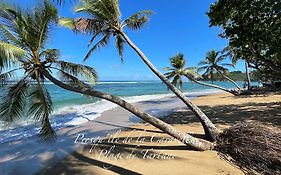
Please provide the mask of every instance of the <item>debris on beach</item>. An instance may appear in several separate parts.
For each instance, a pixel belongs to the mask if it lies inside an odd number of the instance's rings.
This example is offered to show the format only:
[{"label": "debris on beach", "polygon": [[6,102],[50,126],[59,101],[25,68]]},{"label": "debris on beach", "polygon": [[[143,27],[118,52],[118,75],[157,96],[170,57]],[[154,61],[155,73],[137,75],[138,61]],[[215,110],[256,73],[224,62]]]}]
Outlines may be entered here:
[{"label": "debris on beach", "polygon": [[230,128],[225,130],[220,136],[215,148],[219,153],[222,158],[236,165],[242,169],[246,174],[257,174],[274,175],[281,174],[281,130],[276,128],[266,126],[260,123],[254,122],[249,123],[239,123]]}]

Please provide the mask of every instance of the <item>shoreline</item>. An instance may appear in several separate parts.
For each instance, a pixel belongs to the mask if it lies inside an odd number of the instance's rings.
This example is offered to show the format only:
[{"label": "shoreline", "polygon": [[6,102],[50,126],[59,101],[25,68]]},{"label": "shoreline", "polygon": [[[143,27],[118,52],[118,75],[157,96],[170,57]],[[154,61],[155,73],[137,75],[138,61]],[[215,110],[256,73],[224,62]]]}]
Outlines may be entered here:
[{"label": "shoreline", "polygon": [[[138,136],[143,129],[149,132],[144,135],[151,138],[152,134],[161,134],[158,130],[145,123],[137,123],[132,115],[121,109],[116,108],[112,110],[104,112],[102,117],[98,118],[94,121],[75,128],[66,128],[59,131],[58,136],[58,141],[53,145],[38,145],[38,141],[34,140],[27,140],[17,143],[9,144],[9,147],[0,144],[0,169],[3,174],[31,174],[37,172],[45,174],[58,174],[66,169],[72,169],[76,171],[78,169],[82,172],[89,168],[94,171],[107,174],[111,174],[109,170],[105,171],[101,166],[100,168],[101,163],[107,165],[113,165],[119,167],[127,168],[128,161],[123,161],[113,162],[103,157],[99,159],[88,154],[83,149],[86,145],[78,145],[73,143],[78,133],[84,133],[86,137],[93,138],[99,136],[105,136],[109,133],[115,133],[122,127],[122,132],[118,133],[117,137],[125,138],[129,136],[133,138]],[[218,94],[204,95],[191,100],[196,104],[206,113],[219,129],[223,129],[232,125],[234,122],[248,120],[260,120],[281,126],[280,121],[281,116],[275,114],[281,113],[280,104],[281,94],[266,96],[253,96],[245,98],[238,98],[223,93]],[[203,134],[203,130],[200,124],[190,112],[181,107],[186,107],[181,102],[175,103],[166,99],[158,102],[150,101],[145,104],[136,104],[143,105],[159,107],[159,103],[164,104],[163,108],[169,107],[173,108],[177,107],[177,111],[172,111],[173,113],[162,119],[181,130],[199,136]],[[211,168],[212,172],[217,172],[219,168],[224,167],[222,172],[227,172],[230,168],[234,172],[242,173],[236,168],[224,161],[220,160],[215,151],[200,153],[192,151],[184,151],[185,146],[173,143],[166,143],[163,148],[168,148],[167,153],[171,154],[176,153],[181,158],[193,160],[194,162],[203,161],[209,169]],[[165,162],[153,160],[149,160],[155,164],[154,169],[164,168],[170,165],[178,166],[177,163],[181,164],[178,160]],[[135,172],[146,172],[140,167],[148,168],[148,164],[144,163],[142,159],[132,160],[136,164],[133,169],[129,168],[131,173],[132,169]],[[85,160],[93,161],[95,165],[82,169],[71,163],[75,162],[86,164]],[[141,146],[146,148],[153,147],[159,152],[159,143],[152,143],[148,142]],[[212,164],[213,168],[208,163],[208,159],[213,159],[218,164]],[[201,164],[196,164],[192,166],[199,168],[199,170],[193,170],[197,173],[200,169]],[[256,111],[263,111],[266,118]],[[83,160],[77,160],[77,153]],[[35,162],[31,167],[29,161]],[[206,159],[201,160],[201,156],[205,157]],[[134,132],[130,135],[132,128]],[[129,145],[124,144],[125,148]],[[216,173],[220,175],[225,173]],[[249,106],[249,109],[245,108]],[[190,161],[186,166],[190,164]]]},{"label": "shoreline", "polygon": [[[50,118],[50,121],[55,131],[65,128],[71,127],[75,127],[86,123],[90,121],[94,121],[96,118],[101,117],[104,112],[112,110],[118,106],[110,102],[103,100],[96,101],[98,102],[79,105],[64,106],[54,111]],[[0,144],[11,142],[36,136],[40,129],[40,127],[31,120],[27,121],[21,121],[17,122],[10,126],[5,129],[0,129],[0,133],[2,136],[0,139]],[[143,95],[139,96],[121,97],[130,103],[134,104],[157,101],[163,101],[176,98],[174,94],[169,93],[167,94]],[[209,94],[219,93],[221,91],[213,90],[202,91],[188,93],[184,93],[190,98],[196,98],[197,96]],[[160,115],[167,115],[172,112],[166,105],[166,108],[162,108],[157,110],[147,111],[145,112],[152,112],[150,113],[157,116]],[[163,105],[158,102],[157,107]],[[144,109],[148,108],[150,106],[145,106]],[[18,134],[21,133],[21,135]]]},{"label": "shoreline", "polygon": [[[57,130],[58,140],[52,145],[42,144],[37,136],[30,137],[0,144],[0,172],[3,172],[3,175],[8,174],[32,174],[55,162],[58,162],[82,146],[74,143],[74,139],[77,133],[87,132],[89,137],[104,136],[109,132],[114,132],[116,129],[125,128],[138,123],[140,120],[132,114],[119,107],[115,107],[111,109],[103,112],[100,116],[91,121],[72,127],[68,127]],[[134,103],[136,106],[153,115],[158,114],[158,116],[174,112],[185,105],[173,95],[169,95],[163,98],[158,98]],[[32,166],[29,165],[29,161],[25,160],[30,160],[36,163]],[[200,94],[196,94],[191,98],[195,98]],[[28,150],[33,147],[36,149]],[[202,94],[210,94],[208,92]],[[22,161],[18,161],[19,157]],[[15,154],[15,150],[17,150]]]}]

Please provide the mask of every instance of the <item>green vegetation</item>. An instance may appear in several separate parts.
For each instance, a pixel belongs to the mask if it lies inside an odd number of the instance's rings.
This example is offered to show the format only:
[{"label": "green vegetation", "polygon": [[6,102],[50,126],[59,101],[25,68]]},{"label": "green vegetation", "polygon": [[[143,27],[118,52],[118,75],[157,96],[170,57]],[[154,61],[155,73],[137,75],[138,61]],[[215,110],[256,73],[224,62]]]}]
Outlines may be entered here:
[{"label": "green vegetation", "polygon": [[199,74],[197,72],[198,68],[196,67],[185,67],[186,63],[186,61],[183,54],[178,54],[175,56],[170,58],[171,67],[167,67],[163,69],[170,72],[165,73],[165,75],[167,78],[168,79],[172,79],[171,83],[175,86],[179,86],[179,87],[182,91],[183,87],[183,82],[182,77],[186,77],[187,78],[191,81],[201,85],[219,89],[232,94],[234,95],[238,95],[240,94],[235,91],[229,90],[223,87],[212,84],[205,83],[198,80],[204,78]]},{"label": "green vegetation", "polygon": [[172,79],[171,83],[175,86],[182,90],[183,88],[183,82],[182,77],[185,76],[191,77],[195,79],[200,77],[202,76],[197,73],[197,68],[195,67],[189,67],[187,68],[185,67],[186,61],[183,54],[178,54],[173,57],[170,58],[171,66],[172,67],[167,67],[163,70],[170,71],[164,74],[168,79]]},{"label": "green vegetation", "polygon": [[[90,67],[67,62],[59,60],[59,50],[55,49],[46,49],[45,47],[48,40],[50,26],[55,24],[57,17],[57,9],[47,1],[34,8],[34,12],[30,12],[4,4],[0,7],[0,19],[5,22],[0,23],[0,29],[1,33],[0,40],[0,80],[1,88],[5,87],[7,91],[0,105],[0,119],[8,124],[16,120],[27,116],[32,119],[41,123],[42,127],[40,133],[42,140],[53,140],[55,137],[55,132],[52,128],[49,119],[53,106],[52,100],[47,88],[45,86],[46,77],[43,75],[43,71],[52,72],[51,70],[57,71],[61,81],[68,80],[73,85],[77,84],[75,76],[79,75],[86,78],[92,79],[96,79],[96,73],[94,69]],[[23,69],[24,73],[23,78],[19,79],[15,84],[11,85],[7,82],[17,76],[16,72]]]},{"label": "green vegetation", "polygon": [[[230,72],[226,72],[227,76],[233,80],[236,81],[246,81],[247,79],[247,75],[241,71],[232,71]],[[226,81],[219,73],[215,73],[213,76],[213,80],[216,81]],[[259,76],[257,75],[256,74],[256,70],[255,72],[251,72],[250,76],[252,81],[257,81],[261,80]],[[204,75],[202,76],[204,81],[211,81],[211,79]]]},{"label": "green vegetation", "polygon": [[237,1],[229,0],[219,0],[211,5],[207,14],[210,19],[210,26],[218,26],[223,29],[223,33],[220,34],[221,37],[228,39],[229,44],[237,55],[239,57],[247,61],[249,66],[259,71],[263,79],[270,80],[280,79],[281,71],[281,11],[280,13],[281,5],[281,0],[258,0],[254,1],[250,0],[241,0]]}]

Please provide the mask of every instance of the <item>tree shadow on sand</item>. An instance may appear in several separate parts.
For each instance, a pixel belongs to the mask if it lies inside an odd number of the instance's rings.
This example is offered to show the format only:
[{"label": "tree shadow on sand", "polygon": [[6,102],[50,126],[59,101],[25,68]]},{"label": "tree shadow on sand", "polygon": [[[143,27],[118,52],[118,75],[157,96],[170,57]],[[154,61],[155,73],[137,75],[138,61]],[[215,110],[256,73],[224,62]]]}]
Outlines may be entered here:
[{"label": "tree shadow on sand", "polygon": [[[247,103],[239,105],[231,104],[233,105],[209,106],[199,106],[211,120],[214,124],[230,125],[234,125],[235,123],[252,120],[261,122],[261,123],[273,125],[281,128],[281,104],[276,102],[277,103],[261,103],[255,102],[257,103]],[[190,111],[181,111],[173,114],[168,117],[161,118],[166,122],[172,124],[189,124],[194,123],[198,121]]]}]

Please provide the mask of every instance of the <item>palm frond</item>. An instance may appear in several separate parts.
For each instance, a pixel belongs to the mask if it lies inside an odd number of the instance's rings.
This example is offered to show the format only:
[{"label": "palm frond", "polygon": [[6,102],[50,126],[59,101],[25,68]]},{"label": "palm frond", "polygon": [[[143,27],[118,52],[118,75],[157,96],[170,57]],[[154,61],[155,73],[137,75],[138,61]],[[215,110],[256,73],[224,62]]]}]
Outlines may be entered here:
[{"label": "palm frond", "polygon": [[179,87],[180,91],[182,87],[180,86],[179,81],[181,78],[177,75],[175,75],[171,83],[175,86],[178,87]]},{"label": "palm frond", "polygon": [[220,72],[228,71],[228,69],[222,66],[217,65],[215,68],[217,71],[222,71]]},{"label": "palm frond", "polygon": [[131,16],[125,20],[124,21],[124,26],[121,27],[127,26],[129,28],[134,30],[139,29],[149,20],[149,16],[153,14],[153,12],[148,10],[143,10],[145,11],[140,11]]},{"label": "palm frond", "polygon": [[165,76],[168,80],[172,78],[176,75],[176,72],[174,71],[170,72],[168,72],[164,74]]},{"label": "palm frond", "polygon": [[96,72],[94,68],[87,66],[73,63],[62,61],[55,61],[55,65],[64,72],[65,72],[75,77],[81,76],[89,80],[89,81],[96,82],[98,78],[97,72]]},{"label": "palm frond", "polygon": [[53,129],[49,121],[49,117],[52,111],[53,107],[52,100],[50,95],[46,88],[45,88],[38,79],[37,85],[33,85],[33,87],[28,97],[30,105],[30,107],[28,111],[28,116],[30,116],[35,120],[41,122],[42,126],[42,127],[39,134],[42,140],[45,141],[50,141],[55,139],[56,137],[55,131]]},{"label": "palm frond", "polygon": [[0,40],[1,40],[7,43],[11,43],[9,44],[20,46],[21,44],[20,40],[18,40],[18,38],[4,25],[0,23]]},{"label": "palm frond", "polygon": [[8,81],[12,78],[16,76],[15,71],[22,69],[20,68],[18,69],[14,69],[4,73],[0,74],[0,88],[4,87],[4,86],[8,85]]},{"label": "palm frond", "polygon": [[223,66],[230,67],[234,67],[234,65],[233,64],[225,63],[220,64]]},{"label": "palm frond", "polygon": [[72,75],[61,70],[58,71],[59,78],[62,82],[67,83],[69,85],[81,88],[89,88],[91,87],[87,84],[83,82],[76,77],[75,77]]},{"label": "palm frond", "polygon": [[120,59],[121,59],[121,62],[123,62],[123,58],[124,46],[125,42],[122,37],[121,35],[117,34],[116,38],[115,36],[116,42],[116,47],[118,51]]},{"label": "palm frond", "polygon": [[225,57],[223,56],[218,57],[215,61],[215,64],[218,64],[224,60],[225,60]]},{"label": "palm frond", "polygon": [[198,74],[197,71],[196,71],[192,69],[188,68],[189,69],[185,69],[185,74],[186,74],[191,77],[195,79],[200,78],[202,78],[202,75]]},{"label": "palm frond", "polygon": [[46,61],[47,60],[49,61],[51,60],[55,61],[59,59],[60,53],[58,49],[45,49],[47,50],[42,51],[39,55],[40,58],[44,57]]},{"label": "palm frond", "polygon": [[41,7],[37,6],[34,10],[34,22],[36,25],[35,31],[39,32],[38,33],[38,41],[37,46],[38,44],[37,50],[40,50],[41,48],[45,43],[48,37],[48,31],[51,22],[56,22],[58,18],[57,15],[57,10],[49,1],[45,0],[44,0],[44,4],[43,7]]},{"label": "palm frond", "polygon": [[72,30],[74,30],[75,26],[75,20],[71,18],[61,18],[58,20],[58,24],[61,26],[68,28]]},{"label": "palm frond", "polygon": [[88,58],[89,60],[89,58],[93,52],[102,47],[104,47],[108,45],[110,38],[111,34],[107,33],[104,37],[91,48],[88,52],[83,61],[86,61]]},{"label": "palm frond", "polygon": [[117,22],[120,18],[121,14],[119,10],[119,1],[117,0],[81,0],[81,4],[75,8],[75,12],[83,12],[89,14],[89,15],[95,17],[93,18],[103,19],[111,23]]},{"label": "palm frond", "polygon": [[166,67],[164,68],[163,69],[163,70],[170,71],[175,71],[175,69],[170,67]]},{"label": "palm frond", "polygon": [[48,37],[48,30],[50,26],[52,21],[54,22],[57,17],[57,13],[56,9],[48,0],[44,0],[42,5],[38,5],[30,12],[26,10],[22,10],[21,8],[13,7],[6,8],[2,10],[3,12],[1,16],[5,21],[1,24],[5,26],[10,33],[9,35],[5,34],[6,38],[8,38],[10,43],[15,45],[24,49],[29,49],[29,52],[41,49],[45,44]]},{"label": "palm frond", "polygon": [[4,96],[3,100],[0,104],[0,120],[4,121],[8,123],[11,123],[16,120],[22,118],[20,117],[24,116],[26,97],[27,95],[28,85],[25,79],[23,79],[16,84],[10,87],[7,94]]},{"label": "palm frond", "polygon": [[17,47],[13,45],[3,42],[0,41],[0,71],[1,73],[4,68],[8,68],[8,69],[17,64],[20,63],[19,58],[24,56],[25,55],[25,51],[24,50]]},{"label": "palm frond", "polygon": [[204,71],[210,67],[208,66],[201,66],[203,67],[199,67],[197,70],[197,72],[200,72]]}]

